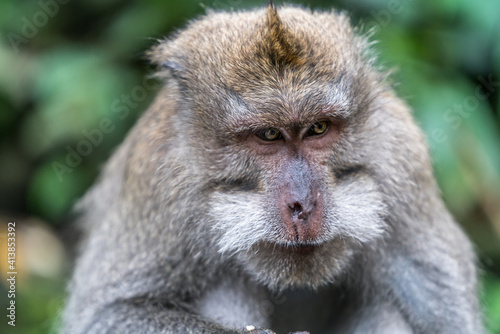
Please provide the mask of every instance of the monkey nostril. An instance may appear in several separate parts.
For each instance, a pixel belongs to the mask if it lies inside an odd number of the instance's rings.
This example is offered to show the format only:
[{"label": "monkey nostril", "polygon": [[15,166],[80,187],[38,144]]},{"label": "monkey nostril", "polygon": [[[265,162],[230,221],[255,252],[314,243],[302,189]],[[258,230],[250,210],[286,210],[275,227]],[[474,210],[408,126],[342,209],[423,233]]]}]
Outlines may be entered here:
[{"label": "monkey nostril", "polygon": [[302,220],[306,220],[308,216],[306,212],[301,211],[297,216],[298,219]]},{"label": "monkey nostril", "polygon": [[294,202],[292,206],[289,208],[293,210],[293,212],[292,216],[295,217],[300,220],[305,220],[308,218],[308,214],[304,209],[302,205],[298,202]]}]

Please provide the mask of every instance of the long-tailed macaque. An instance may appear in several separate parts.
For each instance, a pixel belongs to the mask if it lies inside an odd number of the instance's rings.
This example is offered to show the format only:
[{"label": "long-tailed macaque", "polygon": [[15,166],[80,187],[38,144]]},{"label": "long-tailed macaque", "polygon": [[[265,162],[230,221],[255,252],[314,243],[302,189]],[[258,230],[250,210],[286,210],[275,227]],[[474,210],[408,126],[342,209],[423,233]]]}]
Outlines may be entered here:
[{"label": "long-tailed macaque", "polygon": [[447,211],[437,188],[423,136],[412,117],[408,106],[394,94],[385,74],[377,69],[366,38],[353,29],[344,13],[316,12],[291,6],[276,8],[272,3],[266,8],[240,12],[211,12],[159,44],[149,54],[151,61],[159,66],[158,76],[165,82],[156,99],[107,164],[99,181],[77,206],[81,214],[79,224],[84,233],[64,317],[65,333],[281,333],[304,331],[312,333],[398,333],[483,333],[478,302],[475,257],[470,242]]}]

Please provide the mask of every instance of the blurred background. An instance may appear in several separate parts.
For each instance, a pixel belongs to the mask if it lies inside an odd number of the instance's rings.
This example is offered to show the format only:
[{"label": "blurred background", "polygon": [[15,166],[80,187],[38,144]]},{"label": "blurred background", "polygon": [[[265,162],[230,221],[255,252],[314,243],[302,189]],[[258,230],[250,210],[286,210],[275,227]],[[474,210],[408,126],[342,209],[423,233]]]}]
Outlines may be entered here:
[{"label": "blurred background", "polygon": [[[70,269],[69,255],[63,246],[64,242],[74,243],[64,233],[70,208],[92,183],[107,158],[154,96],[159,84],[151,76],[154,70],[144,58],[144,52],[160,38],[184,26],[186,22],[210,8],[225,10],[262,6],[267,1],[229,0],[35,0],[31,1],[1,0],[0,5],[0,171],[0,318],[0,333],[57,333],[58,315],[65,301],[65,285]],[[482,302],[489,333],[500,333],[500,0],[347,0],[329,1],[293,1],[317,9],[337,8],[348,11],[362,30],[375,29],[376,48],[380,55],[380,65],[395,70],[393,77],[397,91],[414,107],[416,117],[427,135],[437,177],[447,205],[476,245],[482,272]],[[8,283],[7,235],[9,222],[15,222],[16,244],[16,327],[7,325],[10,287]]]}]

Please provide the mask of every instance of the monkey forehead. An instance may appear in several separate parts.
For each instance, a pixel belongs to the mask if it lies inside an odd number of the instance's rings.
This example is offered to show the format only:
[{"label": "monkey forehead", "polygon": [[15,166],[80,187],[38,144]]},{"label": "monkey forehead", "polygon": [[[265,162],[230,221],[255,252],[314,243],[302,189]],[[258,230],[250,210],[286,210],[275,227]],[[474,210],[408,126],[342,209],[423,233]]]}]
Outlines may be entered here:
[{"label": "monkey forehead", "polygon": [[333,12],[315,12],[295,7],[283,7],[274,12],[270,8],[244,12],[220,13],[212,12],[188,25],[186,29],[156,47],[150,55],[153,61],[160,64],[168,63],[169,73],[182,88],[193,110],[201,114],[198,120],[206,127],[219,128],[218,124],[231,125],[252,123],[255,127],[259,126],[308,122],[322,112],[329,111],[344,112],[342,119],[357,106],[363,106],[375,92],[374,88],[379,80],[377,72],[373,71],[365,54],[366,40],[356,35],[346,15]]},{"label": "monkey forehead", "polygon": [[[217,128],[223,126],[225,131],[234,132],[249,130],[257,130],[269,127],[292,128],[299,128],[310,125],[322,119],[348,120],[359,108],[358,103],[349,93],[348,89],[338,88],[343,85],[335,81],[329,88],[324,91],[315,86],[309,89],[297,90],[289,87],[288,91],[270,89],[265,92],[248,94],[238,94],[231,90],[220,96],[223,101],[216,101],[220,117],[213,126]],[[211,111],[204,109],[199,112],[203,113]]]},{"label": "monkey forehead", "polygon": [[317,12],[295,7],[283,7],[278,9],[276,19],[280,24],[274,24],[268,8],[245,12],[210,12],[205,16],[190,23],[187,28],[173,37],[161,43],[149,53],[153,62],[160,64],[167,62],[175,64],[182,69],[178,76],[196,80],[200,84],[212,85],[218,81],[234,86],[252,85],[256,83],[275,85],[280,68],[277,57],[286,61],[295,62],[294,74],[303,79],[320,75],[327,75],[334,77],[343,71],[351,71],[355,73],[360,70],[359,66],[363,61],[367,44],[365,38],[357,36],[351,26],[348,18],[345,14],[333,12]]}]

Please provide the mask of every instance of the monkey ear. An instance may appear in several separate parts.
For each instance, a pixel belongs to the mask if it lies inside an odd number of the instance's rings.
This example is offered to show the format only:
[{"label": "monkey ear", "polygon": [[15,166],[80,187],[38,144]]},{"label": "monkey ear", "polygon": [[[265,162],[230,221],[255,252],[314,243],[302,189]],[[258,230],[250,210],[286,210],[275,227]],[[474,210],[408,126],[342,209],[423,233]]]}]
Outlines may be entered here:
[{"label": "monkey ear", "polygon": [[176,62],[168,61],[166,61],[161,64],[161,66],[162,68],[168,70],[171,76],[178,79],[185,70],[184,66]]},{"label": "monkey ear", "polygon": [[166,40],[161,42],[147,52],[147,57],[151,63],[155,64],[159,66],[159,70],[157,74],[158,77],[168,78],[169,77],[173,78],[178,79],[183,77],[186,71],[185,66],[181,63],[181,59],[177,59],[171,52],[171,41]]}]

